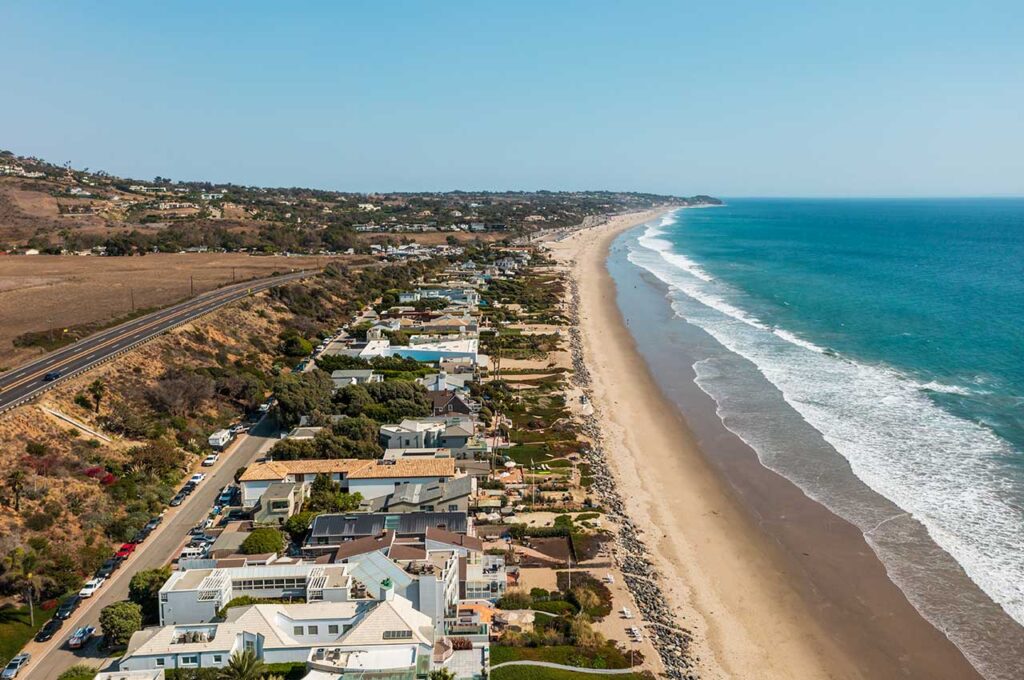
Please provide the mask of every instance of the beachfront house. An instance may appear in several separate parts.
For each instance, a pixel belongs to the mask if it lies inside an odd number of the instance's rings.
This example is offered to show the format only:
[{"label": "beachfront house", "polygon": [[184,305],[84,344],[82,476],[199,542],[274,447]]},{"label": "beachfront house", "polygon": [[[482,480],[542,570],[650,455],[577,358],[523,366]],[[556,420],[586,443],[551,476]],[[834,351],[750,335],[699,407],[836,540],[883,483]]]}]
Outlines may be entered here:
[{"label": "beachfront house", "polygon": [[394,493],[396,487],[406,484],[441,482],[454,478],[456,474],[454,459],[431,459],[371,460],[349,459],[269,461],[250,465],[239,479],[242,507],[253,508],[272,484],[285,482],[310,485],[319,473],[338,483],[343,492],[361,494],[366,501]]}]

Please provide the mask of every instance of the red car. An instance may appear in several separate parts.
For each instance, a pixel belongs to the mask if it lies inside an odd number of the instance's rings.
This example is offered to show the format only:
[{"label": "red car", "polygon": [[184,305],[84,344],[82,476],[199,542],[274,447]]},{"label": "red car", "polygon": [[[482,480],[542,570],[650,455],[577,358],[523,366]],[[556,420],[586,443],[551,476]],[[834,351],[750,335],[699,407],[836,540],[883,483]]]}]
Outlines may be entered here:
[{"label": "red car", "polygon": [[121,547],[116,554],[115,557],[122,560],[127,559],[134,551],[137,545],[130,543],[124,543]]}]

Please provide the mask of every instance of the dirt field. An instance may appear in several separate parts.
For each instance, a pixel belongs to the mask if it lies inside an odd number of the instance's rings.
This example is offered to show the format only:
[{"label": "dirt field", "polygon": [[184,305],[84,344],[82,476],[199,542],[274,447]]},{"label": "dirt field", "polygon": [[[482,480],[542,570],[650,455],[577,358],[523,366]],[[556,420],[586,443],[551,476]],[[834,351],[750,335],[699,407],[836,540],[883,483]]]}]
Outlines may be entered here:
[{"label": "dirt field", "polygon": [[0,369],[11,367],[41,353],[39,348],[15,348],[11,341],[22,333],[52,329],[59,334],[61,329],[82,324],[101,323],[130,314],[133,294],[136,309],[164,306],[186,298],[190,291],[190,277],[194,278],[195,292],[200,293],[231,282],[233,277],[240,280],[316,266],[338,258],[317,257],[257,257],[234,253],[211,254],[152,254],[140,257],[0,256]]}]

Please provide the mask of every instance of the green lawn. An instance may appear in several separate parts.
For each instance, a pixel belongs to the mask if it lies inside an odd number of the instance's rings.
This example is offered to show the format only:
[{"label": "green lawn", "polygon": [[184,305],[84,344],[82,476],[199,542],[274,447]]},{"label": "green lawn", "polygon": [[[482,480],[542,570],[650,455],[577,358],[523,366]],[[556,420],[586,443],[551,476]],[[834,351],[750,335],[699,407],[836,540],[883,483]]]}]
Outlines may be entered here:
[{"label": "green lawn", "polygon": [[628,660],[619,649],[609,648],[595,655],[585,652],[579,648],[571,645],[563,645],[532,647],[515,647],[495,644],[491,646],[490,662],[492,666],[508,661],[521,660],[541,661],[571,666],[593,668],[625,668],[629,666]]},{"label": "green lawn", "polygon": [[593,680],[597,678],[606,677],[610,680],[649,680],[653,676],[634,673],[628,673],[606,676],[602,676],[558,669],[524,666],[512,666],[493,670],[489,676],[491,680]]},{"label": "green lawn", "polygon": [[35,634],[52,615],[52,612],[43,611],[37,604],[35,608],[35,627],[31,626],[28,606],[16,607],[8,605],[0,609],[0,665],[6,665]]}]

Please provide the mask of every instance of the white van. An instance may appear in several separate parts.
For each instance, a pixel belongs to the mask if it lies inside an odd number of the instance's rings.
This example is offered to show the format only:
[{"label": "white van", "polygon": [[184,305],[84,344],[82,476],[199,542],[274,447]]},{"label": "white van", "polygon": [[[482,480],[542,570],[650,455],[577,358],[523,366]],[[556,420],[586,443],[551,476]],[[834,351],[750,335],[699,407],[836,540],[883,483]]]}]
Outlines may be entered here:
[{"label": "white van", "polygon": [[182,551],[179,557],[179,561],[189,559],[200,559],[205,556],[206,552],[204,548],[197,546],[186,546]]}]

